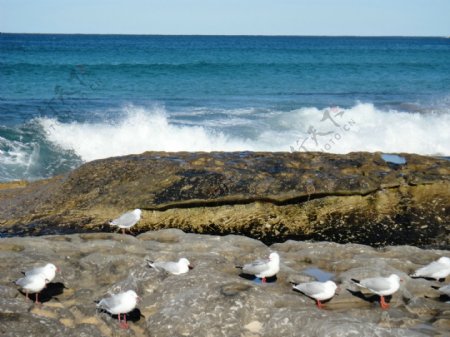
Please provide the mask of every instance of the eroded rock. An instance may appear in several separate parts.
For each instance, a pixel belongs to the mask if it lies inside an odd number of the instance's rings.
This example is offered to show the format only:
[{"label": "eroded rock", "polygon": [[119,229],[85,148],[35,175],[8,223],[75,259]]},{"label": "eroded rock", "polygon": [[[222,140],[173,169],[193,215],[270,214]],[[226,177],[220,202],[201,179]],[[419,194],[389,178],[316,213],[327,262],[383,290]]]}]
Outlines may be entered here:
[{"label": "eroded rock", "polygon": [[[0,263],[2,270],[0,277],[0,335],[5,336],[153,336],[157,337],[188,336],[432,336],[448,334],[450,307],[431,286],[439,283],[420,279],[412,279],[407,276],[410,272],[440,256],[450,256],[450,251],[425,250],[409,246],[386,247],[382,249],[356,244],[290,241],[274,244],[269,247],[256,240],[236,235],[220,236],[187,234],[177,229],[143,233],[136,237],[121,234],[99,233],[0,239],[0,246],[24,248],[0,250]],[[42,296],[43,306],[36,306],[19,293],[11,281],[21,276],[21,270],[50,261],[63,269],[49,287],[53,293]],[[94,301],[108,294],[133,288],[142,298],[137,309],[129,315],[130,331],[119,331],[117,318],[97,311]],[[327,303],[325,311],[317,309],[314,301],[292,290],[291,282],[301,282],[313,279],[310,272],[319,268],[339,284],[341,292]],[[404,279],[401,288],[390,300],[391,308],[386,311],[380,309],[377,298],[369,294],[363,294],[349,279],[391,274],[396,273]],[[281,269],[275,283],[259,284],[239,276],[239,271],[234,267],[268,254],[273,249],[281,255]],[[185,274],[177,276],[158,272],[148,266],[146,260],[175,260],[186,256],[196,268]]]},{"label": "eroded rock", "polygon": [[269,243],[291,239],[307,239],[361,243],[376,246],[403,244],[448,248],[450,241],[449,229],[450,195],[450,161],[410,154],[400,154],[406,163],[399,165],[386,162],[379,153],[352,153],[345,155],[321,153],[252,153],[248,152],[176,153],[149,152],[143,154],[92,161],[64,176],[30,183],[10,183],[0,185],[0,223],[2,236],[23,235],[40,235],[89,231],[111,231],[108,221],[129,210],[139,208],[143,210],[142,219],[135,228],[136,232],[175,227],[189,232],[212,234],[243,234]]}]

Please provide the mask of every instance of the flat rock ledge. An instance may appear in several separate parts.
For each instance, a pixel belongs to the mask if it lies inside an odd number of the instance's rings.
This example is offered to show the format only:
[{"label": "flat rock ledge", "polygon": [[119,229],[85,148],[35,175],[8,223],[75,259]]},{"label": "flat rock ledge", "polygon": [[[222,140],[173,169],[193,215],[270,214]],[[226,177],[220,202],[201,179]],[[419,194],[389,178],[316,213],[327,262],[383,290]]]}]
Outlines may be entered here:
[{"label": "flat rock ledge", "polygon": [[143,210],[142,219],[135,229],[137,233],[165,228],[178,228],[188,232],[222,235],[229,234],[241,234],[261,240],[266,243],[280,242],[288,239],[362,243],[375,246],[408,244],[423,247],[448,249],[450,242],[450,160],[401,153],[402,164],[384,160],[382,153],[352,153],[345,155],[321,153],[260,153],[244,152],[180,153],[148,152],[142,154],[100,160],[88,163],[66,175],[34,182],[17,182],[0,184],[0,236],[80,233],[84,231],[111,231],[108,221],[131,209],[138,208]]},{"label": "flat rock ledge", "polygon": [[[244,337],[275,336],[447,336],[450,329],[450,303],[430,286],[447,283],[408,278],[410,272],[442,256],[450,256],[450,251],[421,249],[409,246],[391,246],[377,249],[366,245],[290,241],[274,244],[269,247],[257,240],[237,235],[217,236],[185,233],[177,229],[167,229],[134,236],[108,233],[95,233],[0,239],[0,335],[5,337],[90,336],[149,336],[160,337],[193,336],[200,337],[240,336]],[[43,304],[39,306],[26,299],[11,282],[21,276],[21,271],[51,261],[63,270],[42,294]],[[130,330],[119,330],[117,318],[102,312],[97,312],[94,301],[115,292],[133,289],[143,298],[137,309],[129,315]],[[396,273],[404,279],[400,290],[390,299],[390,310],[381,310],[374,297],[363,295],[350,280],[382,275]],[[274,283],[261,284],[241,277],[235,266],[266,255],[271,251],[278,251],[281,257],[281,269]],[[321,310],[316,307],[314,301],[293,290],[290,282],[302,282],[315,279],[314,277],[331,277],[340,285],[340,293],[326,304],[326,309]],[[173,260],[186,256],[195,267],[189,273],[177,276],[159,273],[147,266],[146,260]]]}]

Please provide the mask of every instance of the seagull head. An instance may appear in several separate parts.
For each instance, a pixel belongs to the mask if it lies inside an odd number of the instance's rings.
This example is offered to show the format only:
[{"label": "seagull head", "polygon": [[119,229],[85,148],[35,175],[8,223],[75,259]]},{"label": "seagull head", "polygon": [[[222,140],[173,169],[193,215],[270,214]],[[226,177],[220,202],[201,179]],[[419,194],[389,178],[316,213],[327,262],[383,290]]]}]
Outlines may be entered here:
[{"label": "seagull head", "polygon": [[133,211],[136,216],[140,217],[142,212],[141,209],[136,209]]},{"label": "seagull head", "polygon": [[54,264],[50,263],[49,263],[44,267],[47,269],[55,272],[59,272],[61,271],[60,268],[56,267]]},{"label": "seagull head", "polygon": [[275,261],[279,262],[280,258],[279,254],[276,252],[272,252],[269,256],[269,260],[271,261]]},{"label": "seagull head", "polygon": [[450,266],[450,258],[448,257],[440,257],[438,260],[438,262],[443,264],[448,265]]},{"label": "seagull head", "polygon": [[128,290],[127,293],[127,295],[134,299],[134,300],[139,301],[142,299],[137,295],[135,291],[131,290]]},{"label": "seagull head", "polygon": [[389,277],[390,280],[396,282],[403,282],[403,281],[399,276],[395,274],[391,274]]},{"label": "seagull head", "polygon": [[329,287],[334,289],[335,291],[338,288],[335,282],[330,280],[329,280],[325,282],[325,286],[326,285]]},{"label": "seagull head", "polygon": [[187,258],[181,258],[178,263],[182,265],[184,265],[188,267],[189,269],[193,269],[193,266],[192,266]]}]

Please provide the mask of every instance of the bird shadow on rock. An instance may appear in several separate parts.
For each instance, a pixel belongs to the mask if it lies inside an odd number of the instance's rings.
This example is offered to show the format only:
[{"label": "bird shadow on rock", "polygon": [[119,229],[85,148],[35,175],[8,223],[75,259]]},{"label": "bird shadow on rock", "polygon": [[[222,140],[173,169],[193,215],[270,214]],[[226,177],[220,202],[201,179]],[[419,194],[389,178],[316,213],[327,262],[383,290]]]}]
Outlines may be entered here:
[{"label": "bird shadow on rock", "polygon": [[[239,276],[240,277],[244,279],[252,281],[258,284],[263,284],[262,279],[259,278],[253,275],[244,273],[240,273]],[[275,274],[274,276],[268,277],[267,276],[265,284],[266,283],[274,283],[277,281],[277,277]]]},{"label": "bird shadow on rock", "polygon": [[[126,314],[126,318],[127,322],[135,322],[139,321],[141,317],[145,318],[145,316],[141,313],[140,309],[136,308],[130,312]],[[106,313],[112,317],[114,319],[118,320],[118,315],[114,315],[103,309],[98,309],[99,312]]]},{"label": "bird shadow on rock", "polygon": [[[347,289],[348,292],[354,296],[359,298],[367,302],[371,303],[380,302],[380,296],[375,294],[371,295],[366,295],[364,294],[360,291],[353,291],[349,289]],[[387,295],[389,296],[384,296],[385,301],[388,303],[389,303],[392,298],[392,295]]]},{"label": "bird shadow on rock", "polygon": [[[64,284],[60,282],[55,282],[57,283],[48,283],[44,289],[39,293],[38,298],[39,302],[43,303],[48,302],[53,298],[64,293],[64,289],[67,289]],[[31,300],[36,301],[36,294],[30,294],[28,295]],[[24,295],[25,297],[25,293],[20,292]]]},{"label": "bird shadow on rock", "polygon": [[441,278],[437,280],[433,278],[420,276],[411,276],[412,279],[424,279],[428,281],[437,281],[441,283],[442,283],[446,280],[445,278]]},{"label": "bird shadow on rock", "polygon": [[439,301],[445,302],[449,302],[450,300],[450,296],[448,295],[442,294],[444,295],[440,295],[439,297]]},{"label": "bird shadow on rock", "polygon": [[441,302],[446,302],[450,301],[450,296],[445,294],[442,294],[436,297],[426,296],[425,297],[425,298]]},{"label": "bird shadow on rock", "polygon": [[123,234],[120,228],[115,228],[106,223],[96,226],[93,230],[97,231],[95,232],[106,233],[111,233],[125,235],[131,236],[135,237],[141,234],[146,232],[145,230],[133,229],[134,230],[128,229],[125,230],[125,234]]}]

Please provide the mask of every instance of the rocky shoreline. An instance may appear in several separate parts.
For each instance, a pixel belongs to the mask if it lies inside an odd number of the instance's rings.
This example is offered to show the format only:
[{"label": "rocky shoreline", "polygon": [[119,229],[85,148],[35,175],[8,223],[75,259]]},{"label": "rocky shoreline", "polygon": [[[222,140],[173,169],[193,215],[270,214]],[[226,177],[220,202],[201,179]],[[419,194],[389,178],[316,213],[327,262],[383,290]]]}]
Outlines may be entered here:
[{"label": "rocky shoreline", "polygon": [[[443,285],[422,279],[411,279],[407,274],[441,256],[449,256],[450,161],[402,153],[400,163],[391,162],[379,153],[353,153],[346,155],[310,153],[149,153],[90,162],[65,175],[34,182],[16,182],[0,184],[0,292],[0,335],[9,337],[42,336],[206,336],[446,336],[450,328],[450,309],[448,300],[430,286]],[[21,271],[46,262],[55,263],[62,271],[40,296],[44,303],[40,306],[25,298],[12,282],[21,276]],[[96,311],[95,301],[109,294],[131,289],[144,299],[128,317],[130,330],[118,330],[117,317]],[[390,310],[380,310],[377,296],[362,293],[350,280],[396,273],[405,280],[399,291],[392,296]],[[274,282],[260,284],[240,276],[236,266],[266,255],[275,250],[281,255],[281,268]],[[313,300],[293,291],[291,283],[315,280],[334,279],[342,291],[327,303],[324,310],[317,309]],[[186,256],[196,268],[185,274],[176,276],[157,272],[147,266],[146,260],[174,260]],[[134,228],[134,235],[114,234],[108,222],[124,212],[135,208],[142,208],[142,218]]]},{"label": "rocky shoreline", "polygon": [[[184,233],[176,228],[149,232],[134,237],[129,235],[102,233],[6,238],[0,239],[0,264],[3,270],[0,277],[0,335],[7,337],[30,336],[162,336],[246,336],[447,336],[450,329],[450,303],[430,286],[446,284],[422,279],[411,279],[407,274],[441,256],[450,256],[449,250],[426,250],[410,246],[390,246],[379,249],[357,244],[341,244],[326,242],[288,241],[267,246],[257,240],[237,235],[217,236]],[[46,262],[52,262],[63,270],[44,292],[42,306],[35,305],[18,291],[12,281],[20,277],[23,270]],[[135,290],[142,299],[137,309],[129,315],[130,330],[119,330],[116,317],[97,311],[94,301],[108,294],[130,289]],[[380,310],[377,297],[364,294],[349,280],[394,273],[405,279],[399,291],[392,296],[390,310]],[[236,266],[267,254],[275,250],[281,255],[281,267],[276,282],[262,284],[240,277]],[[319,310],[312,300],[293,290],[290,282],[305,282],[315,278],[330,278],[336,281],[341,289],[340,293],[324,305],[325,309]],[[148,267],[146,260],[174,260],[187,256],[195,268],[184,275],[167,275]]]},{"label": "rocky shoreline", "polygon": [[380,153],[352,153],[345,155],[321,153],[257,153],[247,152],[177,153],[150,152],[141,154],[95,161],[86,164],[66,175],[34,182],[17,182],[0,184],[0,236],[60,234],[88,232],[109,232],[113,230],[107,222],[130,209],[139,208],[143,210],[142,219],[136,227],[136,233],[165,228],[178,228],[187,232],[219,235],[240,234],[255,238],[269,244],[289,239],[360,243],[373,246],[402,245],[448,249],[450,245],[450,161],[443,159],[402,153],[400,163],[391,162]]}]

